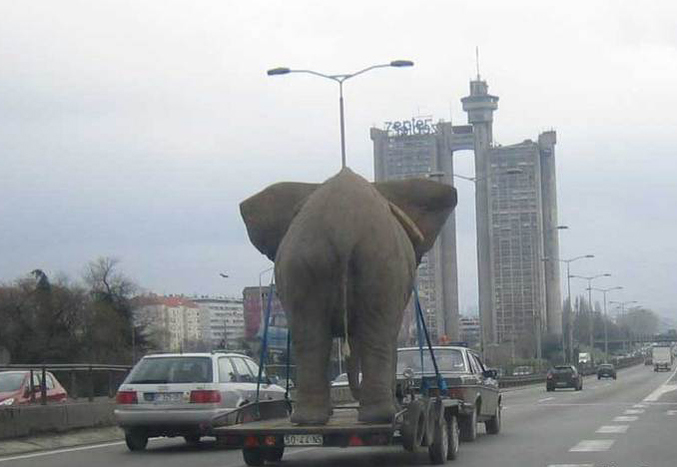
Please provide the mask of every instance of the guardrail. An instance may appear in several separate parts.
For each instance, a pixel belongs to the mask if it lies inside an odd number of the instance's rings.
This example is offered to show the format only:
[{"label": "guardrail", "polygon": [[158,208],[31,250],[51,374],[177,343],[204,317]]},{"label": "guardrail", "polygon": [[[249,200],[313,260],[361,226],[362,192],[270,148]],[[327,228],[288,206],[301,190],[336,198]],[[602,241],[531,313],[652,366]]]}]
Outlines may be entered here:
[{"label": "guardrail", "polygon": [[[69,398],[76,399],[80,396],[79,385],[84,375],[85,393],[89,402],[93,402],[95,397],[102,394],[101,389],[106,388],[105,395],[110,398],[114,397],[118,387],[132,367],[125,365],[93,364],[88,363],[72,364],[16,364],[0,365],[0,371],[30,371],[29,390],[31,402],[36,402],[36,389],[34,385],[34,373],[41,374],[40,395],[40,405],[47,405],[47,389],[44,383],[48,371],[54,374],[68,393]],[[59,374],[67,374],[67,379],[62,379]]]}]

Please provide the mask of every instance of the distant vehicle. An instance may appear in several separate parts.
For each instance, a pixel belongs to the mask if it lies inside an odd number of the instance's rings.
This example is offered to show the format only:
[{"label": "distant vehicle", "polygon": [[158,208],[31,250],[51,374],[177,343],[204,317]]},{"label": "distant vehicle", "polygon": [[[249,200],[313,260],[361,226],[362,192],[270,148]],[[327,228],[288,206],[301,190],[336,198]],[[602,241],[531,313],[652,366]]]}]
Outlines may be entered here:
[{"label": "distant vehicle", "polygon": [[[497,370],[486,369],[478,353],[463,346],[435,346],[433,349],[439,370],[447,385],[449,397],[464,401],[459,422],[461,440],[472,441],[477,437],[477,423],[484,422],[487,434],[498,434],[501,427],[501,407],[502,401],[497,379]],[[399,399],[402,392],[401,388],[407,378],[413,379],[416,384],[420,384],[422,377],[435,377],[435,372],[430,354],[426,349],[423,354],[423,367],[421,367],[421,355],[417,346],[398,349],[396,394]]]},{"label": "distant vehicle", "polygon": [[617,378],[616,370],[613,364],[600,364],[597,370],[597,377],[599,381],[602,377],[607,378],[613,378],[615,381]]},{"label": "distant vehicle", "polygon": [[591,363],[591,354],[589,353],[579,353],[578,358],[579,365],[580,364],[587,364]]},{"label": "distant vehicle", "polygon": [[[20,405],[31,403],[30,371],[10,371],[0,372],[0,407]],[[67,392],[51,372],[46,372],[46,396],[48,402],[66,402],[68,397]],[[33,373],[33,393],[35,402],[40,402],[42,389],[42,373],[37,371]]]},{"label": "distant vehicle", "polygon": [[533,368],[530,366],[519,366],[515,368],[513,372],[513,376],[525,376],[533,374]]},{"label": "distant vehicle", "polygon": [[[252,359],[240,353],[209,353],[160,354],[147,356],[140,360],[119,388],[116,398],[115,418],[119,426],[124,429],[127,447],[132,451],[145,449],[149,437],[160,436],[182,436],[189,444],[197,444],[202,436],[212,435],[211,419],[215,416],[224,414],[255,399],[259,367]],[[260,400],[284,399],[285,390],[266,377],[264,372],[260,389]]]},{"label": "distant vehicle", "polygon": [[651,356],[647,356],[646,358],[645,356],[644,363],[646,365],[652,365],[653,363],[652,357]]},{"label": "distant vehicle", "polygon": [[577,392],[583,389],[583,382],[582,377],[574,365],[561,365],[553,367],[547,374],[546,379],[546,391],[553,391],[557,388],[574,388]]},{"label": "distant vehicle", "polygon": [[672,355],[670,347],[666,346],[654,346],[652,349],[652,359],[654,370],[655,372],[662,370],[668,371],[671,369],[672,361]]}]

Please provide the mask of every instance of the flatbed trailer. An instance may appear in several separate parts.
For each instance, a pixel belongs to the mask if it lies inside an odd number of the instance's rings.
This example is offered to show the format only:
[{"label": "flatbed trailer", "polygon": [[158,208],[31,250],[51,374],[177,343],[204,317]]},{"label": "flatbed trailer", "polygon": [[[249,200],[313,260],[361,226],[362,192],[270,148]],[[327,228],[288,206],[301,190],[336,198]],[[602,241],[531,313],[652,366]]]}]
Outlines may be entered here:
[{"label": "flatbed trailer", "polygon": [[372,424],[357,422],[357,406],[336,406],[327,425],[295,425],[290,422],[291,401],[265,401],[249,404],[213,420],[214,432],[221,445],[241,448],[245,463],[250,466],[260,466],[267,462],[281,461],[286,447],[359,447],[401,445],[408,451],[417,452],[427,448],[432,464],[442,464],[457,457],[459,445],[458,415],[462,405],[461,401],[438,396],[433,398],[423,397],[414,400],[396,415],[392,423]]}]

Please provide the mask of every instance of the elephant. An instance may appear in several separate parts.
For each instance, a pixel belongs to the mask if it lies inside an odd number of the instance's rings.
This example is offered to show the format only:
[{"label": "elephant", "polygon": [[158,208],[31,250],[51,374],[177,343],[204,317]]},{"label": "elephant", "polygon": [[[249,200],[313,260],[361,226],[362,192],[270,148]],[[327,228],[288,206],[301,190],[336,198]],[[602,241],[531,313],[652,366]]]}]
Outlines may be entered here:
[{"label": "elephant", "polygon": [[[447,218],[456,205],[457,197],[453,187],[426,179],[411,179],[372,183],[344,167],[339,173],[320,184],[285,182],[275,184],[240,203],[240,210],[252,244],[275,263],[274,270],[277,292],[288,319],[297,371],[297,396],[291,418],[293,424],[327,424],[331,414],[330,387],[327,371],[334,336],[345,339],[350,386],[359,401],[358,420],[367,423],[390,423],[396,413],[395,384],[397,339],[405,309],[411,296],[417,267],[422,257],[433,245]],[[361,369],[362,381],[358,384],[358,374]]]}]

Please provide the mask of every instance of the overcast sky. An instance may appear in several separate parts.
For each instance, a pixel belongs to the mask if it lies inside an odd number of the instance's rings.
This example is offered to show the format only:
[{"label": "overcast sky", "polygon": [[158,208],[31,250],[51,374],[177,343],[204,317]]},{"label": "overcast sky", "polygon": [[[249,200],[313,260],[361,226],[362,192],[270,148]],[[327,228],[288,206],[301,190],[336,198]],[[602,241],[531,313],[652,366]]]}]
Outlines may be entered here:
[{"label": "overcast sky", "polygon": [[[494,123],[496,143],[514,144],[553,127],[557,132],[559,220],[571,228],[560,235],[561,258],[593,253],[597,257],[572,264],[574,274],[613,273],[596,285],[626,287],[612,298],[635,301],[677,319],[676,165],[677,95],[677,5],[673,2],[377,1],[35,1],[0,0],[0,282],[10,281],[36,268],[77,278],[87,261],[102,255],[120,258],[122,270],[145,288],[159,293],[240,294],[243,286],[258,284],[259,272],[272,265],[249,244],[237,207],[240,201],[278,180],[320,182],[340,168],[336,84],[306,75],[267,77],[265,70],[279,65],[340,74],[396,59],[413,59],[415,68],[375,70],[346,84],[347,146],[349,167],[373,180],[373,159],[369,127],[422,114],[466,124],[459,99],[468,94],[469,81],[475,74],[475,46],[480,46],[480,73],[500,100]],[[458,241],[461,310],[477,307],[473,184],[459,182]],[[455,154],[456,173],[473,175],[472,152]],[[582,293],[585,283],[573,281],[573,293]]]}]

